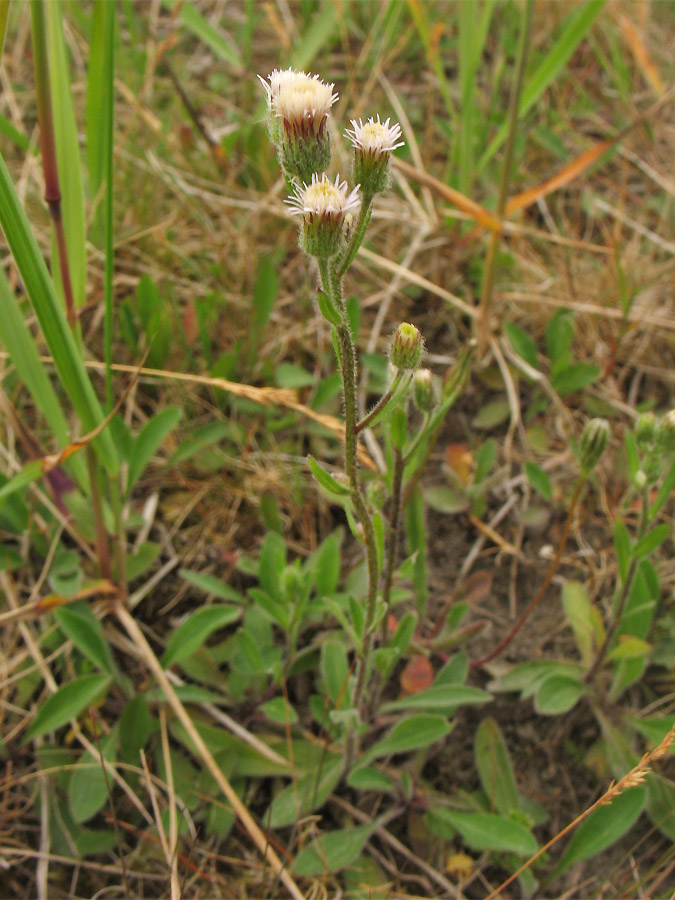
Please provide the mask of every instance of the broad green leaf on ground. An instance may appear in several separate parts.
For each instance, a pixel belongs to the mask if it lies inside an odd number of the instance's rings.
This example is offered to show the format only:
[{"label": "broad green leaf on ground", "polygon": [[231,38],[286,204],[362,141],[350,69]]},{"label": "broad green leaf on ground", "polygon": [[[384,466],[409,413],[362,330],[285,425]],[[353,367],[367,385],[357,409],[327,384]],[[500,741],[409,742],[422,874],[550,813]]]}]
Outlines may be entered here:
[{"label": "broad green leaf on ground", "polygon": [[181,577],[196,587],[208,594],[218,597],[219,599],[228,600],[236,603],[245,604],[246,600],[242,594],[223,582],[220,578],[212,575],[194,572],[187,569],[181,569],[179,573]]},{"label": "broad green leaf on ground", "polygon": [[537,712],[543,715],[558,715],[571,709],[586,691],[586,687],[583,682],[576,678],[563,675],[554,675],[542,681],[536,693],[534,705]]},{"label": "broad green leaf on ground", "polygon": [[474,748],[476,763],[482,785],[491,807],[501,814],[506,815],[519,808],[519,798],[511,762],[505,741],[497,723],[492,717],[486,717],[481,723],[476,733]]},{"label": "broad green leaf on ground", "polygon": [[342,757],[330,756],[324,759],[320,767],[318,760],[316,767],[310,774],[299,779],[282,790],[273,800],[263,818],[270,828],[274,829],[287,826],[323,805],[339,782],[343,763]]},{"label": "broad green leaf on ground", "polygon": [[294,870],[297,875],[310,878],[336,872],[350,865],[360,854],[365,844],[376,828],[376,824],[355,826],[322,834],[301,851],[295,859]]},{"label": "broad green leaf on ground", "polygon": [[[68,802],[74,820],[79,823],[84,822],[96,815],[107,801],[108,797],[108,790],[107,779],[111,777],[105,773],[99,756],[94,757],[85,751],[71,773],[68,788]],[[118,732],[116,728],[101,740],[101,753],[105,761],[110,762],[114,759]]]},{"label": "broad green leaf on ground", "polygon": [[52,695],[46,699],[38,711],[35,719],[25,735],[25,742],[57,729],[76,717],[86,708],[93,705],[103,697],[111,683],[110,676],[96,674],[81,676],[61,687]]},{"label": "broad green leaf on ground", "polygon": [[54,616],[60,628],[82,653],[96,666],[111,675],[115,675],[115,666],[109,645],[104,635],[101,624],[97,617],[85,602],[63,607],[54,611]]},{"label": "broad green leaf on ground", "polygon": [[402,720],[396,723],[387,736],[373,746],[365,753],[360,762],[364,764],[380,757],[406,752],[427,746],[447,736],[454,726],[443,716],[435,715],[419,714]]},{"label": "broad green leaf on ground", "polygon": [[431,811],[435,817],[460,833],[467,846],[476,851],[489,850],[499,852],[511,852],[521,856],[530,856],[537,851],[537,842],[529,830],[523,825],[509,818],[493,814],[461,812],[441,807],[433,807]]},{"label": "broad green leaf on ground", "polygon": [[242,612],[240,608],[222,604],[204,607],[195,611],[178,628],[170,638],[162,658],[162,665],[166,667],[191,655],[200,647],[213,631],[232,623],[241,617]]},{"label": "broad green leaf on ground", "polygon": [[627,789],[616,797],[611,804],[597,808],[582,822],[573,835],[562,858],[555,869],[556,877],[576,863],[594,856],[613,844],[631,828],[640,815],[645,805],[647,794],[646,785],[638,785]]},{"label": "broad green leaf on ground", "polygon": [[386,711],[410,709],[422,709],[438,711],[442,711],[449,714],[460,706],[486,703],[493,699],[491,695],[481,689],[470,686],[455,684],[442,684],[433,686],[417,694],[384,704],[381,710]]}]

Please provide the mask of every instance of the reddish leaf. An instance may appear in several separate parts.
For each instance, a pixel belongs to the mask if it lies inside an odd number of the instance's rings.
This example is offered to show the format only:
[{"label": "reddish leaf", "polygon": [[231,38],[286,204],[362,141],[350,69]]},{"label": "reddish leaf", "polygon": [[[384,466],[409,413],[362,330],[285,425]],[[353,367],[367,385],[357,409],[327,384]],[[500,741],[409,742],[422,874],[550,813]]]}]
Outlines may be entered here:
[{"label": "reddish leaf", "polygon": [[400,679],[401,688],[404,694],[409,695],[413,695],[421,692],[427,689],[432,685],[433,679],[433,669],[430,661],[427,657],[417,656],[410,659],[402,673]]},{"label": "reddish leaf", "polygon": [[452,443],[446,448],[445,455],[445,462],[448,467],[454,474],[461,484],[466,485],[470,478],[473,462],[473,455],[469,447],[466,443]]},{"label": "reddish leaf", "polygon": [[484,570],[480,570],[471,574],[466,580],[463,585],[463,599],[470,604],[480,602],[488,597],[492,588],[493,578],[490,572]]}]

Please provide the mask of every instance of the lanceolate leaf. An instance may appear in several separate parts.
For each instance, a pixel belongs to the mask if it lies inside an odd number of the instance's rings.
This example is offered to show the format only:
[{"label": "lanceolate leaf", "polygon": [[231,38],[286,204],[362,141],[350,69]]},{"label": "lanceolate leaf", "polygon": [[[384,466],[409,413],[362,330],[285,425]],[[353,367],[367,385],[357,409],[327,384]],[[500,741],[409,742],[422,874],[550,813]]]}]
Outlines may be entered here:
[{"label": "lanceolate leaf", "polygon": [[351,865],[361,852],[365,843],[369,838],[378,825],[374,824],[355,826],[323,834],[312,842],[299,853],[295,860],[294,869],[297,874],[304,877],[317,877],[325,873],[332,873]]},{"label": "lanceolate leaf", "polygon": [[573,834],[566,851],[555,870],[557,876],[576,863],[589,858],[601,852],[621,838],[633,825],[643,810],[646,800],[646,786],[637,784],[620,794],[608,805],[599,807],[590,814]]},{"label": "lanceolate leaf", "polygon": [[509,818],[485,813],[470,813],[435,807],[431,810],[435,817],[458,831],[467,845],[477,851],[488,850],[510,852],[523,856],[533,855],[537,849],[537,843],[530,831],[521,824]]},{"label": "lanceolate leaf", "polygon": [[188,618],[174,633],[169,641],[165,652],[162,658],[162,665],[168,667],[173,663],[189,656],[199,648],[213,631],[237,620],[241,615],[241,609],[235,606],[223,605],[213,605],[195,611]]},{"label": "lanceolate leaf", "polygon": [[42,704],[33,723],[26,733],[24,740],[28,741],[55,730],[79,715],[82,711],[99,700],[105,693],[110,684],[110,677],[106,675],[85,675],[71,681],[60,688]]}]

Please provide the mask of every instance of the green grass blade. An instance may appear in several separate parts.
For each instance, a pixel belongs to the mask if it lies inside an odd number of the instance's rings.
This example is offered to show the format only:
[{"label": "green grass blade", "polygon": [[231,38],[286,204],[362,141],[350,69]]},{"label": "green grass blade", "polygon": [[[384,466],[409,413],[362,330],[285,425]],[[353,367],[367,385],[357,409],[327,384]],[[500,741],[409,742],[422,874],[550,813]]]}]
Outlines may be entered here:
[{"label": "green grass blade", "polygon": [[[45,263],[18,197],[3,158],[0,155],[0,223],[56,366],[60,380],[86,432],[94,430],[104,418],[101,408],[58,299]],[[118,461],[111,437],[107,429],[96,438],[95,446],[103,463],[111,474],[117,473]]]},{"label": "green grass blade", "polygon": [[[70,435],[66,419],[58,399],[36,349],[34,340],[22,316],[18,305],[5,275],[4,270],[0,269],[0,341],[4,344],[21,379],[30,393],[36,406],[45,417],[60,448],[65,448],[70,442]],[[86,489],[87,481],[86,470],[79,456],[75,456],[68,462],[81,488]]]},{"label": "green grass blade", "polygon": [[[544,58],[537,69],[527,80],[522,93],[519,106],[519,117],[525,115],[539,99],[563,69],[603,8],[606,0],[590,0],[586,4],[576,7],[568,17],[558,40]],[[502,145],[508,134],[509,124],[506,119],[478,163],[477,170],[481,171]]]},{"label": "green grass blade", "polygon": [[[115,5],[110,3],[97,3],[93,5],[86,101],[87,165],[90,200],[98,200],[101,186],[106,176],[106,155],[105,148],[110,146],[111,138],[110,132],[111,124],[107,110],[111,101],[107,95],[111,83],[110,76],[111,61],[110,57],[111,29],[114,33],[115,19]],[[104,213],[103,205],[99,204],[96,208],[92,224],[91,235],[93,241],[98,244],[103,239]]]},{"label": "green grass blade", "polygon": [[8,14],[9,12],[10,0],[0,0],[0,53],[1,55],[4,45],[4,40],[6,33]]},{"label": "green grass blade", "polygon": [[[210,48],[217,57],[237,68],[241,68],[242,63],[238,48],[219,31],[214,28],[202,15],[193,4],[186,0],[180,7],[178,17],[185,27],[190,31],[206,45]],[[176,5],[176,0],[164,0],[164,5],[171,10]]]},{"label": "green grass blade", "polygon": [[[46,6],[49,73],[59,180],[61,191],[61,209],[65,233],[74,305],[80,309],[85,303],[86,278],[86,229],[80,151],[72,95],[70,87],[70,76],[62,25],[62,12],[60,0],[51,0]],[[58,253],[52,253],[55,269],[58,263]],[[57,269],[54,280],[55,285],[61,285]]]}]

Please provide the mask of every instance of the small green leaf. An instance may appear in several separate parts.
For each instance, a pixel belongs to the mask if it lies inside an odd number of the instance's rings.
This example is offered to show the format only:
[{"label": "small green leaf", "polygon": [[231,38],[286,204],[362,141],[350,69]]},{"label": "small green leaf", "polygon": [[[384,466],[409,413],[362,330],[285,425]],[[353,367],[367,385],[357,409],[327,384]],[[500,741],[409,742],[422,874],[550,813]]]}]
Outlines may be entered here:
[{"label": "small green leaf", "polygon": [[329,298],[323,291],[319,290],[317,293],[317,299],[320,311],[324,318],[332,325],[339,326],[342,324],[342,316],[338,310],[334,305]]},{"label": "small green leaf", "polygon": [[307,461],[311,471],[319,485],[330,494],[343,498],[348,497],[351,493],[350,488],[346,485],[339,483],[333,476],[320,466],[312,456],[308,454]]},{"label": "small green leaf", "polygon": [[519,798],[511,762],[503,736],[496,721],[489,716],[482,721],[476,733],[474,749],[477,767],[483,788],[493,809],[505,816],[519,808]]},{"label": "small green leaf", "polygon": [[615,522],[614,531],[614,544],[621,582],[624,583],[627,576],[630,563],[631,551],[631,541],[629,533],[622,519],[618,517]]},{"label": "small green leaf", "polygon": [[510,852],[522,856],[531,856],[537,851],[537,843],[531,832],[520,823],[508,818],[494,814],[462,812],[434,806],[431,811],[436,819],[459,832],[467,846],[476,851],[490,850],[497,852]]},{"label": "small green leaf", "polygon": [[517,354],[531,367],[536,369],[538,364],[538,357],[536,345],[530,336],[525,331],[515,324],[506,322],[504,325],[504,330],[509,340]]},{"label": "small green leaf", "polygon": [[25,742],[57,729],[79,715],[86,708],[93,705],[106,693],[111,681],[108,675],[95,674],[79,676],[60,688],[52,695],[46,699],[38,711],[35,719],[25,735]]},{"label": "small green leaf", "polygon": [[152,731],[152,722],[146,698],[143,694],[137,694],[125,705],[120,718],[120,750],[124,759],[133,763],[138,762],[139,752],[146,744]]},{"label": "small green leaf", "polygon": [[601,373],[601,368],[594,364],[581,362],[572,364],[553,375],[551,381],[553,387],[561,396],[581,389],[588,386],[598,379]]},{"label": "small green leaf", "polygon": [[405,410],[401,407],[395,407],[390,414],[390,436],[393,447],[398,450],[402,450],[405,445],[407,438],[407,416]]},{"label": "small green leaf", "polygon": [[551,502],[553,498],[553,491],[551,482],[547,473],[539,466],[535,462],[524,462],[524,467],[526,475],[531,486],[535,490],[547,501]]},{"label": "small green leaf", "polygon": [[236,603],[245,604],[246,599],[242,594],[223,582],[221,579],[209,574],[196,573],[186,569],[181,569],[179,573],[181,577],[207,594]]},{"label": "small green leaf", "polygon": [[298,720],[298,715],[290,704],[289,705],[284,697],[276,697],[260,705],[259,709],[266,717],[275,722],[283,725],[296,723]]},{"label": "small green leaf", "polygon": [[508,401],[504,400],[500,400],[489,403],[482,407],[472,421],[473,427],[483,430],[488,430],[496,427],[507,420],[510,414],[510,407]]},{"label": "small green leaf", "polygon": [[427,505],[438,512],[449,514],[451,515],[463,512],[468,508],[469,504],[467,497],[456,491],[446,488],[426,488],[423,493],[424,499]]},{"label": "small green leaf", "polygon": [[328,695],[333,704],[337,705],[340,696],[344,700],[348,699],[345,688],[349,669],[347,655],[344,644],[333,639],[323,644],[321,652],[321,659],[320,663],[321,671]]},{"label": "small green leaf", "polygon": [[100,622],[89,606],[84,603],[80,603],[54,610],[54,617],[62,631],[89,660],[96,666],[112,675],[115,673],[115,667],[109,645],[104,636],[102,627]]},{"label": "small green leaf", "polygon": [[212,605],[197,610],[190,615],[186,621],[181,624],[171,637],[161,660],[164,668],[193,654],[200,647],[213,631],[237,621],[241,615],[241,609],[235,606],[221,605]]},{"label": "small green leaf", "polygon": [[383,705],[381,710],[386,711],[405,709],[427,709],[450,714],[460,706],[486,703],[493,699],[490,694],[476,687],[454,684],[442,684],[433,686],[421,692]]},{"label": "small green leaf", "polygon": [[370,748],[362,758],[359,764],[364,764],[380,757],[407,752],[423,747],[427,747],[448,735],[453,727],[444,716],[420,714],[406,718],[396,723],[386,737]]},{"label": "small green leaf", "polygon": [[[99,756],[94,757],[85,751],[71,773],[68,788],[68,804],[74,820],[78,823],[84,822],[96,815],[107,801],[108,797],[107,777]],[[110,762],[114,759],[118,733],[116,728],[101,740],[101,752],[105,760]]]},{"label": "small green leaf", "polygon": [[636,542],[633,548],[633,557],[640,559],[650,554],[660,546],[669,536],[671,532],[671,526],[667,523],[663,523],[658,525],[650,532],[646,534]]},{"label": "small green leaf", "polygon": [[322,806],[331,794],[340,780],[343,761],[342,757],[335,757],[329,754],[319,769],[318,760],[310,773],[284,788],[273,800],[262,820],[272,829],[281,828],[292,824],[302,817]]},{"label": "small green leaf", "polygon": [[275,383],[281,388],[286,388],[293,389],[309,387],[313,385],[316,379],[314,374],[306,370],[295,364],[285,362],[278,365],[275,372]]},{"label": "small green leaf", "polygon": [[563,585],[562,598],[563,606],[567,620],[573,630],[584,668],[590,667],[595,633],[593,624],[592,607],[588,594],[583,584],[573,581],[568,581]]},{"label": "small green leaf", "polygon": [[170,432],[175,428],[182,416],[182,410],[176,407],[167,407],[149,419],[134,442],[129,468],[127,487],[127,497],[131,492],[134,486],[142,475]]},{"label": "small green leaf", "polygon": [[294,870],[297,875],[310,878],[320,876],[326,873],[334,873],[352,864],[360,854],[366,842],[377,827],[376,823],[351,827],[336,831],[325,833],[315,839],[297,855],[294,865]]},{"label": "small green leaf", "polygon": [[536,693],[534,706],[537,712],[543,715],[557,715],[567,711],[573,707],[586,690],[584,683],[576,678],[563,675],[553,675],[542,682]]},{"label": "small green leaf", "polygon": [[640,638],[630,635],[619,635],[617,644],[607,655],[607,659],[618,660],[626,660],[646,657],[649,653],[651,649],[651,645],[646,641]]},{"label": "small green leaf", "polygon": [[393,791],[397,788],[393,779],[383,771],[374,767],[364,766],[351,771],[347,779],[347,784],[356,790],[381,792],[388,791]]},{"label": "small green leaf", "polygon": [[574,833],[563,856],[555,869],[555,877],[557,877],[576,863],[583,861],[601,852],[616,842],[632,827],[639,817],[645,805],[646,799],[646,786],[636,785],[625,790],[613,799],[610,805],[598,807],[583,821]]}]

